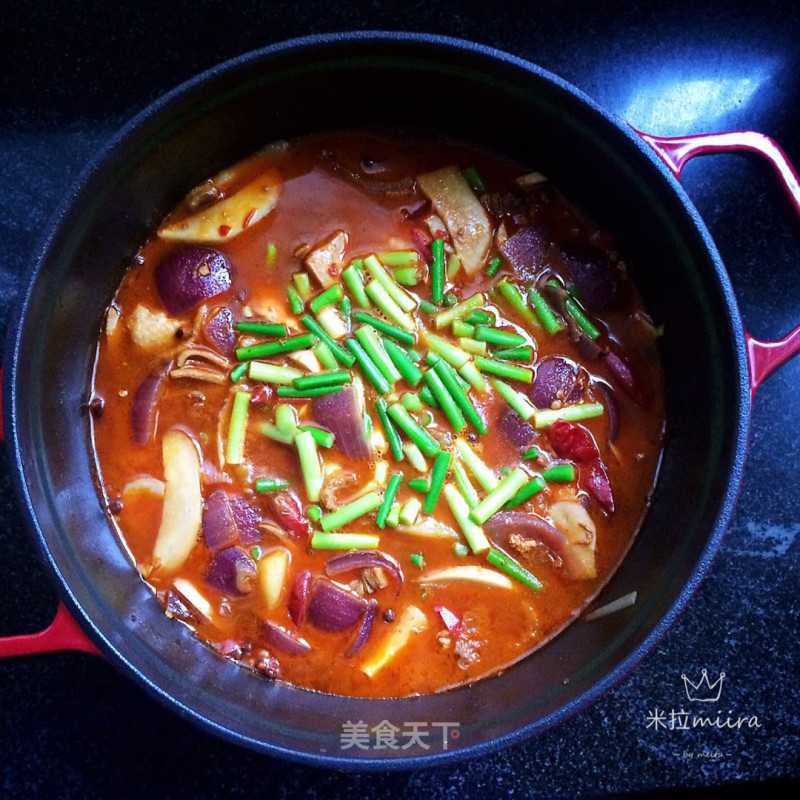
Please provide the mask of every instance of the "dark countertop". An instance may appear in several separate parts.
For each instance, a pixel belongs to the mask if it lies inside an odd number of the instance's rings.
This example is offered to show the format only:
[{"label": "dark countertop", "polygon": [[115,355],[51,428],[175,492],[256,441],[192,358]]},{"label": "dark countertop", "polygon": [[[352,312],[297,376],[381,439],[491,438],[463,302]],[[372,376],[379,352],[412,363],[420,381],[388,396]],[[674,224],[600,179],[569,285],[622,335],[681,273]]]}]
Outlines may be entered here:
[{"label": "dark countertop", "polygon": [[[711,572],[674,628],[632,675],[580,716],[524,745],[462,764],[422,772],[355,776],[284,763],[219,741],[176,718],[101,660],[82,654],[59,654],[0,661],[0,797],[243,797],[258,794],[317,797],[402,795],[406,797],[557,797],[600,796],[800,778],[800,639],[797,634],[800,605],[800,440],[799,359],[768,381],[756,398],[748,466],[734,519]],[[661,136],[730,129],[755,129],[773,136],[800,166],[800,8],[792,2],[639,5],[595,2],[477,5],[372,2],[364,10],[354,3],[192,3],[181,0],[154,5],[119,1],[15,6],[0,22],[0,139],[2,143],[0,213],[4,257],[0,263],[0,334],[42,228],[83,165],[119,126],[162,92],[219,61],[288,37],[353,28],[421,30],[468,38],[513,52],[559,74],[638,128]],[[768,168],[754,159],[723,155],[692,163],[683,183],[707,223],[730,272],[747,329],[762,339],[778,338],[800,320],[800,231]],[[49,622],[57,603],[15,511],[6,461],[0,457],[0,636],[39,630]],[[680,675],[697,676],[704,667],[713,676],[724,670],[723,715],[757,717],[759,727],[719,730],[653,729],[652,712],[679,710],[687,703]]]}]

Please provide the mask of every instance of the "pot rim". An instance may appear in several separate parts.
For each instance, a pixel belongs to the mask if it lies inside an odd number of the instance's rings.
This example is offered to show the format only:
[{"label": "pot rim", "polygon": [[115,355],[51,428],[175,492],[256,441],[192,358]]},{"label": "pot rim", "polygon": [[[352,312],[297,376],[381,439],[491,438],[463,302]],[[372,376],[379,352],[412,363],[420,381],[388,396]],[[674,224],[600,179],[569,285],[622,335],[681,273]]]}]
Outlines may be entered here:
[{"label": "pot rim", "polygon": [[[4,368],[4,428],[12,462],[11,479],[29,535],[61,599],[101,652],[160,702],[194,724],[238,745],[303,764],[349,770],[370,771],[412,769],[462,761],[471,757],[482,756],[519,743],[560,724],[585,709],[629,675],[654,648],[677,619],[707,573],[719,548],[731,516],[741,483],[749,433],[751,402],[745,332],[733,290],[719,253],[698,211],[670,170],[630,125],[605,109],[578,88],[553,73],[508,52],[467,40],[434,34],[378,30],[319,34],[289,39],[226,60],[185,81],[153,101],[122,126],[89,161],[50,217],[32,254],[30,274],[9,321]],[[404,758],[363,758],[295,750],[244,735],[204,716],[161,688],[114,646],[80,605],[54,559],[39,523],[27,485],[16,420],[19,403],[17,375],[20,364],[21,330],[33,292],[43,272],[63,218],[106,163],[149,121],[216,79],[293,51],[317,51],[355,44],[379,45],[387,41],[409,47],[440,48],[484,61],[488,67],[497,62],[545,80],[588,107],[645,156],[670,191],[674,193],[697,232],[714,269],[728,310],[738,371],[738,417],[728,428],[735,445],[726,488],[707,542],[688,579],[667,612],[635,648],[604,677],[563,706],[533,722],[486,742]]]}]

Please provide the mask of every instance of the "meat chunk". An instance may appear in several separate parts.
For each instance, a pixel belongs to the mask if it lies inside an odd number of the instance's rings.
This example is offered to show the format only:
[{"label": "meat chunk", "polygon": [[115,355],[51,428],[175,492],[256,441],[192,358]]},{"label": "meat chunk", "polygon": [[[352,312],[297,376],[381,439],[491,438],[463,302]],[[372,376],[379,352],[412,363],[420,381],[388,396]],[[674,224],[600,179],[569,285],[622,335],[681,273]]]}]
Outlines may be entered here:
[{"label": "meat chunk", "polygon": [[338,230],[331,235],[314,245],[304,258],[304,265],[317,279],[323,288],[327,288],[336,283],[344,265],[344,254],[349,240],[346,231]]}]

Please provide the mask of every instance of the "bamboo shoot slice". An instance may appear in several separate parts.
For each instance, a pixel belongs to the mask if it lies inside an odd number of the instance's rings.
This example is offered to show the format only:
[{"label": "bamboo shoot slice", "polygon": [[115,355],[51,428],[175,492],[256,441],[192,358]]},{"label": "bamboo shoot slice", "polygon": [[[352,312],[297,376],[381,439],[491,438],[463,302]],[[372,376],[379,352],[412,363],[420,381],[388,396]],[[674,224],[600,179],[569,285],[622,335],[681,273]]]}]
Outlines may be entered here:
[{"label": "bamboo shoot slice", "polygon": [[201,467],[198,449],[189,435],[179,429],[172,429],[165,434],[162,441],[165,485],[162,517],[152,557],[155,568],[167,571],[176,570],[183,564],[198,541],[202,517]]},{"label": "bamboo shoot slice", "polygon": [[439,583],[445,583],[457,581],[468,581],[482,584],[491,587],[509,589],[513,589],[513,584],[510,579],[498,572],[487,568],[473,565],[468,565],[442,569],[427,573],[416,580],[420,583],[428,584]]},{"label": "bamboo shoot slice", "polygon": [[176,240],[198,243],[223,242],[233,238],[268,215],[276,205],[281,189],[281,182],[278,172],[272,169],[266,171],[232,195],[182,220],[162,226],[158,231],[158,236],[163,239]]},{"label": "bamboo shoot slice", "polygon": [[449,166],[437,171],[418,176],[417,183],[422,190],[431,200],[437,213],[443,220],[452,240],[456,252],[469,275],[474,274],[482,265],[489,251],[492,241],[492,229],[490,221],[481,203],[457,167]]},{"label": "bamboo shoot slice", "polygon": [[427,628],[427,617],[417,606],[409,605],[403,611],[392,630],[384,640],[375,655],[365,663],[361,665],[361,671],[369,677],[372,677],[382,668],[403,648],[407,645],[412,635],[419,633]]},{"label": "bamboo shoot slice", "polygon": [[263,556],[258,563],[258,572],[260,586],[267,605],[268,610],[273,610],[278,605],[286,583],[286,578],[290,561],[290,551],[281,548],[270,551]]}]

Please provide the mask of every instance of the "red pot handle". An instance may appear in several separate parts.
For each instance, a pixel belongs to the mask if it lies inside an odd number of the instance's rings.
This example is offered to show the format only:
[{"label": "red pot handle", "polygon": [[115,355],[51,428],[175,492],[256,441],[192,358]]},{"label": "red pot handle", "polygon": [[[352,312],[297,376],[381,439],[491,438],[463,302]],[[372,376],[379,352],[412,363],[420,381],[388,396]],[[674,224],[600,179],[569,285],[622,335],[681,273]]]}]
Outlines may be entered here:
[{"label": "red pot handle", "polygon": [[[0,658],[57,651],[80,651],[103,656],[94,644],[86,635],[63,604],[59,602],[55,617],[47,628],[37,633],[0,638]],[[2,415],[0,413],[0,443],[4,442],[4,435]],[[0,369],[0,409],[2,409],[2,398],[3,373]]]},{"label": "red pot handle", "polygon": [[[686,163],[696,156],[741,151],[757,153],[770,161],[796,213],[800,218],[800,179],[784,152],[774,140],[758,132],[740,131],[678,137],[658,137],[636,131],[653,149],[665,163],[676,178],[680,179],[682,170]],[[764,380],[776,370],[800,352],[800,324],[781,339],[773,342],[763,342],[745,332],[752,395]]]}]

